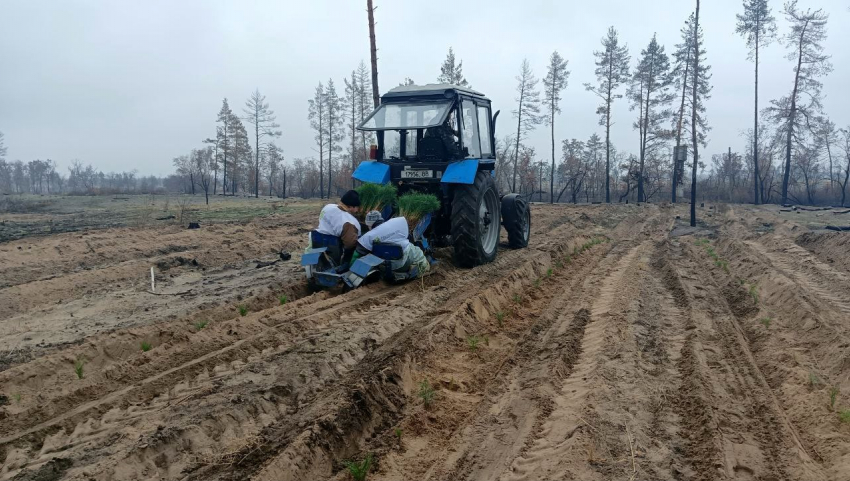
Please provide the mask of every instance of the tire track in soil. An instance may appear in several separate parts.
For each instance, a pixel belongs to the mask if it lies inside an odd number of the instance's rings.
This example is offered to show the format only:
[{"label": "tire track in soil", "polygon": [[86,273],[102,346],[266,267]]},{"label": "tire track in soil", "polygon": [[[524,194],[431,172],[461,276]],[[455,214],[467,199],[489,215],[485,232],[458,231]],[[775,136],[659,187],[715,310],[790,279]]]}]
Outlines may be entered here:
[{"label": "tire track in soil", "polygon": [[846,275],[821,262],[817,258],[801,247],[788,242],[775,241],[780,245],[772,248],[759,241],[747,241],[746,244],[758,253],[768,259],[774,268],[796,283],[802,290],[813,293],[816,297],[813,304],[818,304],[820,309],[826,308],[823,304],[816,301],[819,300],[826,304],[837,313],[846,315],[850,314],[850,295],[846,294],[850,289],[850,278]]},{"label": "tire track in soil", "polygon": [[694,431],[684,432],[687,453],[695,472],[684,471],[687,479],[827,479],[821,467],[807,452],[754,359],[743,331],[729,305],[716,300],[728,298],[716,283],[708,263],[694,246],[673,241],[671,261],[685,291],[693,328],[685,341],[680,366],[688,397],[677,404],[683,420],[707,410],[702,421],[693,426]]},{"label": "tire track in soil", "polygon": [[[52,453],[60,452],[65,448],[72,448],[86,441],[85,433],[79,437],[79,427],[84,424],[91,425],[91,419],[96,419],[98,415],[104,416],[91,431],[97,431],[98,436],[103,437],[110,432],[121,431],[123,425],[131,424],[134,419],[162,409],[171,409],[170,405],[177,393],[171,392],[179,385],[193,384],[192,379],[195,378],[192,392],[197,393],[203,390],[202,386],[220,387],[220,380],[226,381],[227,375],[236,372],[242,372],[247,364],[258,365],[260,360],[280,362],[280,358],[270,357],[280,353],[305,354],[292,348],[287,348],[279,344],[283,340],[271,333],[263,333],[250,340],[242,340],[240,344],[226,348],[222,352],[214,350],[199,358],[194,358],[187,363],[138,382],[142,385],[148,385],[143,392],[139,392],[139,397],[128,396],[138,385],[115,392],[104,399],[96,400],[89,404],[77,404],[78,407],[65,414],[29,429],[28,433],[15,432],[14,438],[3,439],[4,443],[24,437],[37,446],[41,443],[44,435],[48,435],[55,430],[47,428],[55,426],[68,430],[74,428],[70,438],[77,438],[65,447],[60,445],[67,440],[53,440],[45,445],[50,444]],[[401,292],[400,288],[391,288],[380,290],[374,295],[363,297],[363,290],[359,291],[359,295],[353,302],[343,302],[346,296],[340,296],[342,301],[335,298],[324,302],[332,306],[328,309],[317,309],[314,305],[311,313],[304,317],[293,319],[284,315],[282,319],[272,320],[270,326],[284,326],[290,324],[301,324],[300,328],[313,333],[312,339],[306,336],[308,342],[315,345],[315,337],[321,337],[321,330],[314,332],[317,326],[304,321],[312,321],[331,322],[333,317],[339,317],[338,312],[344,311],[341,306],[369,309],[369,313],[346,321],[362,322],[367,318],[382,318],[380,311],[391,312],[406,304],[418,305],[412,298],[420,297],[415,290],[407,289],[407,295],[394,301],[392,293]],[[493,264],[490,269],[482,269],[479,276],[465,276],[460,272],[450,273],[449,278],[460,290],[447,293],[441,286],[431,287],[430,305],[442,305],[441,299],[445,300],[458,292],[462,292],[466,286],[476,284],[485,286],[497,279],[488,276],[488,272],[495,272],[502,266]],[[358,341],[371,339],[369,350],[374,348],[380,341],[393,335],[395,330],[403,328],[403,324],[386,326],[376,322],[371,335],[364,338],[353,336]],[[340,355],[345,358],[341,364],[347,366],[356,365],[364,350],[363,345],[344,349]],[[315,380],[322,381],[340,377],[346,370],[332,365],[324,374],[320,373]],[[273,419],[277,414],[274,407],[260,406],[260,410]],[[520,256],[520,253],[506,253],[501,264],[509,265],[514,257]],[[113,422],[123,417],[130,418],[119,421],[119,425],[106,429],[99,424],[107,425],[106,418]],[[132,409],[123,413],[115,411],[115,407],[126,405],[129,401]],[[176,405],[194,395],[181,392],[182,398],[178,398]],[[439,315],[444,309],[426,311],[432,315]],[[139,406],[139,403],[154,405],[138,409],[131,406]],[[55,436],[59,438],[69,437],[59,431]],[[290,341],[291,345],[299,345],[304,343]],[[27,450],[16,447],[18,453]],[[146,458],[144,451],[139,458]],[[304,306],[302,310],[310,309],[310,306]],[[284,392],[292,387],[284,386]],[[167,366],[169,362],[164,362],[160,365]],[[43,434],[33,437],[38,431]],[[378,306],[379,312],[373,312]],[[43,448],[41,455],[46,454]],[[436,276],[433,283],[437,283]]]},{"label": "tire track in soil", "polygon": [[[515,351],[501,364],[507,367],[493,374],[496,379],[486,387],[484,398],[467,418],[458,420],[461,424],[449,440],[440,439],[440,431],[408,442],[428,449],[401,454],[386,461],[392,467],[378,475],[377,479],[497,479],[501,475],[510,479],[511,464],[523,463],[515,460],[535,449],[535,440],[545,433],[544,425],[556,407],[556,394],[562,381],[570,375],[581,354],[585,328],[595,322],[588,309],[601,283],[606,282],[606,299],[612,303],[620,284],[607,278],[620,271],[623,258],[631,252],[615,241],[615,246],[604,254],[604,259],[592,261],[556,285],[556,294],[543,302],[548,303]],[[667,222],[656,214],[637,223],[633,221],[617,225],[612,233],[640,238],[665,232]],[[578,425],[571,430],[571,435],[585,426]],[[545,462],[550,453],[539,456]],[[552,475],[550,466],[544,476]],[[633,245],[632,240],[626,239],[626,245]],[[408,418],[418,415],[415,411]]]}]

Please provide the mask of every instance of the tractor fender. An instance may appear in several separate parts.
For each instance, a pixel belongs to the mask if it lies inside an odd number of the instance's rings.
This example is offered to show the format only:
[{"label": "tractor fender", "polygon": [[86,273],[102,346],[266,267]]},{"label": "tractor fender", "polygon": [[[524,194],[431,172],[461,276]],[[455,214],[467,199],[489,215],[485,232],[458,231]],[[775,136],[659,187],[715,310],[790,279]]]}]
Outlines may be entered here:
[{"label": "tractor fender", "polygon": [[474,183],[479,166],[480,159],[468,159],[449,164],[442,176],[441,183],[446,184],[465,184],[470,185]]},{"label": "tractor fender", "polygon": [[385,184],[390,182],[391,173],[389,165],[374,161],[362,161],[352,175],[353,178],[362,182],[380,184]]}]

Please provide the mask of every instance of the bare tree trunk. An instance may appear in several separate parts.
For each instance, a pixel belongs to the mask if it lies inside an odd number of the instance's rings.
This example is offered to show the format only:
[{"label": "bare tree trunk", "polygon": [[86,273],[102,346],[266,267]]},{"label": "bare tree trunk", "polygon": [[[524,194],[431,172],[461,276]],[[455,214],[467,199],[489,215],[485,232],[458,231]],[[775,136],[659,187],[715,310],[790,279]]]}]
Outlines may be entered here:
[{"label": "bare tree trunk", "polygon": [[374,17],[374,10],[372,0],[367,0],[367,6],[370,42],[371,67],[372,77],[372,90],[374,106],[376,109],[380,104],[380,100],[378,82],[377,57]]},{"label": "bare tree trunk", "polygon": [[517,134],[516,141],[516,145],[514,159],[513,177],[512,182],[511,192],[516,192],[516,182],[518,166],[518,151],[520,143],[521,126],[522,116],[522,106],[524,98],[524,87],[522,92],[520,92],[520,97],[519,104],[517,112],[518,118]]},{"label": "bare tree trunk", "polygon": [[760,28],[757,23],[755,33],[755,92],[754,125],[753,153],[754,173],[754,204],[756,205],[760,204],[759,197],[759,172],[758,149],[758,135],[759,131],[758,114],[758,83],[759,61],[759,34]]},{"label": "bare tree trunk", "polygon": [[258,118],[255,124],[256,146],[255,174],[255,198],[259,198],[259,179],[260,175],[259,168],[259,157],[260,153],[259,134],[259,120]]},{"label": "bare tree trunk", "polygon": [[[681,138],[686,95],[688,73],[690,66],[690,45],[687,51],[684,76],[683,76],[681,101],[677,125],[676,147],[676,151],[679,151],[681,147]],[[673,179],[671,198],[672,203],[676,203],[677,199],[677,187],[680,181],[680,178],[685,174],[683,173],[684,163],[680,167],[678,159],[674,159]]]},{"label": "bare tree trunk", "polygon": [[699,22],[700,0],[696,0],[696,6],[694,32],[694,59],[692,113],[692,136],[694,155],[693,157],[691,191],[690,222],[691,227],[696,227],[696,199],[697,177],[698,155],[698,137],[697,130],[698,126],[697,122],[698,102],[699,64],[699,58],[700,54],[699,45]]},{"label": "bare tree trunk", "polygon": [[792,143],[793,139],[793,134],[796,118],[796,100],[798,92],[799,82],[799,74],[802,63],[802,53],[803,39],[808,23],[802,30],[800,36],[798,52],[798,61],[797,68],[795,72],[795,80],[791,98],[791,103],[788,121],[787,137],[786,144],[786,152],[785,171],[783,175],[782,194],[781,204],[788,204],[788,187],[790,176]]}]

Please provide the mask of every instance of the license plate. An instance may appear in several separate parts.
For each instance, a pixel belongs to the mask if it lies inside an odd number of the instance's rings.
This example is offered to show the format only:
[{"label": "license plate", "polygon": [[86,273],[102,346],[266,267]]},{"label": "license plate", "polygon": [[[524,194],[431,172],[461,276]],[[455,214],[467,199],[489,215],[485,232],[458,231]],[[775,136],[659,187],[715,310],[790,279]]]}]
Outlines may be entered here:
[{"label": "license plate", "polygon": [[401,170],[401,178],[408,179],[429,179],[434,177],[434,170],[427,170],[418,169],[414,170]]}]

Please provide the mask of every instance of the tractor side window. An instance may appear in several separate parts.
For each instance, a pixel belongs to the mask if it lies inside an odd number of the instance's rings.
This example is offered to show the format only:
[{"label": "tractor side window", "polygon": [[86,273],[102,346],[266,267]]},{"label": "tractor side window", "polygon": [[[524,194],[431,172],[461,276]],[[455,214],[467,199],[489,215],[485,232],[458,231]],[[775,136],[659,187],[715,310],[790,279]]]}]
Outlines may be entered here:
[{"label": "tractor side window", "polygon": [[417,155],[417,130],[406,130],[405,158],[414,157]]},{"label": "tractor side window", "polygon": [[488,157],[492,155],[490,127],[490,119],[489,108],[482,106],[478,106],[478,115],[480,139],[481,150],[482,152],[482,157]]},{"label": "tractor side window", "polygon": [[479,143],[478,127],[476,107],[472,101],[464,100],[462,103],[462,129],[463,146],[468,148],[468,157],[475,158],[479,158],[481,154]]},{"label": "tractor side window", "polygon": [[388,130],[383,132],[384,138],[384,158],[390,159],[393,158],[399,159],[401,154],[400,149],[401,145],[400,140],[400,135],[399,131],[393,130]]}]

